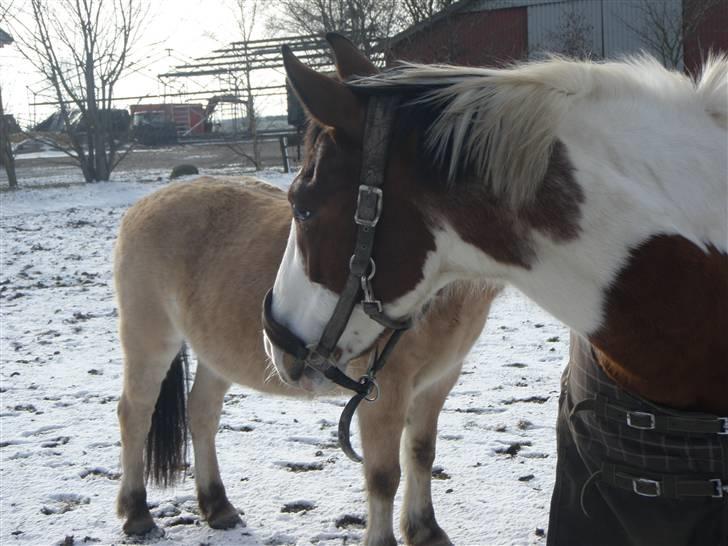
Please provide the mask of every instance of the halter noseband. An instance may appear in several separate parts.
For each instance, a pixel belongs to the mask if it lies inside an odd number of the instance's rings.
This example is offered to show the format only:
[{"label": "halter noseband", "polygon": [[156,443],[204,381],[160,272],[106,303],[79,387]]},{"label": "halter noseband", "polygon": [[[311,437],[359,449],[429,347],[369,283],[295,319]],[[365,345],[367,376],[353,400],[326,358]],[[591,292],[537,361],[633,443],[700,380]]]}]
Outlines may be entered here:
[{"label": "halter noseband", "polygon": [[[315,347],[308,346],[286,327],[275,320],[272,311],[272,288],[266,294],[263,306],[263,326],[270,340],[302,364],[318,371],[333,382],[356,393],[346,406],[339,421],[339,438],[343,451],[353,460],[361,462],[361,457],[354,452],[349,440],[349,425],[354,412],[362,399],[376,400],[370,396],[373,390],[379,396],[379,389],[374,376],[383,366],[403,333],[412,326],[411,318],[393,319],[384,313],[381,302],[375,298],[371,283],[376,271],[376,265],[372,256],[376,226],[380,218],[383,206],[383,185],[389,141],[398,98],[389,96],[373,96],[369,100],[363,146],[363,163],[354,221],[357,225],[356,244],[349,263],[349,275],[332,315]],[[344,374],[336,365],[334,354],[338,343],[349,321],[356,303],[361,303],[363,311],[371,318],[392,332],[381,353],[375,349],[370,359],[370,364],[366,374],[356,381]],[[364,298],[359,299],[360,292]]]}]

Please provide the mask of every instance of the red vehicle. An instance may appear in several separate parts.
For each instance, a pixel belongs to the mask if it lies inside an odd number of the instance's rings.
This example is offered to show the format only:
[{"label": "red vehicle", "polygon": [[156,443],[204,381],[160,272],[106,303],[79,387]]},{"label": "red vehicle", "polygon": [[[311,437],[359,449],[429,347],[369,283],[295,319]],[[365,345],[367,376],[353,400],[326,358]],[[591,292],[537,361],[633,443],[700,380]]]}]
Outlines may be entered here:
[{"label": "red vehicle", "polygon": [[135,139],[143,144],[163,144],[177,141],[177,137],[206,133],[204,109],[201,104],[141,104],[129,106],[132,118],[132,131]]}]

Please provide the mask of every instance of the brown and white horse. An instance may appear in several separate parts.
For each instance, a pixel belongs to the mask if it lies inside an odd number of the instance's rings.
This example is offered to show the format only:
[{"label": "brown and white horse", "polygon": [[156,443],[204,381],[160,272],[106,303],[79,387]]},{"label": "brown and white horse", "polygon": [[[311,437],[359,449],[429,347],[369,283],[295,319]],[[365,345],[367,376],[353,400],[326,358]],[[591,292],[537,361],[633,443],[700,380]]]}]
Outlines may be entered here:
[{"label": "brown and white horse", "polygon": [[[359,235],[353,219],[363,195],[380,194],[372,256],[377,268],[370,288],[383,305],[383,314],[395,320],[414,315],[441,287],[456,279],[493,279],[511,283],[590,342],[597,351],[602,369],[623,389],[669,408],[728,415],[728,101],[728,59],[710,59],[698,80],[667,70],[647,56],[624,62],[595,63],[556,59],[501,69],[409,65],[341,84],[310,70],[284,48],[284,60],[289,80],[314,120],[313,144],[305,167],[288,191],[295,218],[272,294],[272,318],[309,346],[318,341],[349,277],[348,264]],[[375,190],[359,179],[362,170],[378,168],[365,153],[368,133],[382,130],[366,122],[385,100],[400,101],[390,123],[391,139],[385,155],[383,181]],[[385,329],[356,306],[339,340],[338,367],[370,348]],[[291,364],[280,347],[272,345],[269,352],[282,377],[291,382]]]},{"label": "brown and white horse", "polygon": [[[146,502],[145,474],[165,486],[183,469],[186,433],[185,382],[181,349],[185,341],[200,358],[189,398],[189,422],[194,450],[195,478],[201,512],[213,528],[229,528],[241,521],[237,511],[228,500],[220,476],[214,443],[225,394],[232,382],[275,395],[305,395],[303,391],[286,386],[270,371],[261,340],[261,306],[266,291],[273,283],[288,237],[292,215],[284,192],[250,178],[231,181],[202,178],[192,182],[171,185],[137,202],[124,216],[115,250],[115,279],[120,317],[120,333],[124,356],[124,386],[118,409],[121,430],[123,475],[118,500],[118,515],[125,517],[124,532],[142,535],[155,527]],[[463,359],[479,335],[497,290],[473,283],[449,287],[436,300],[415,329],[407,333],[385,369],[380,373],[381,397],[376,403],[362,405],[359,412],[369,512],[366,545],[396,544],[392,527],[393,501],[400,479],[399,441],[404,429],[406,485],[402,525],[411,544],[424,544],[427,539],[447,540],[435,521],[430,492],[431,470],[434,458],[438,415],[447,395],[459,376]],[[366,363],[360,360],[353,368],[363,370]]]}]

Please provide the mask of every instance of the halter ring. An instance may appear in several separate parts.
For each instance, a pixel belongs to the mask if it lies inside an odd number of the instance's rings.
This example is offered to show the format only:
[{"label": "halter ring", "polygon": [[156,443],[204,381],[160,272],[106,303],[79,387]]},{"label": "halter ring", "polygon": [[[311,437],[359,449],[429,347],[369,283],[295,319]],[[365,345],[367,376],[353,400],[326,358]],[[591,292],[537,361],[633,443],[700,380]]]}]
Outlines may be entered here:
[{"label": "halter ring", "polygon": [[360,383],[364,384],[367,383],[370,385],[370,389],[364,399],[369,402],[375,402],[379,398],[381,390],[377,380],[367,374],[360,379]]}]

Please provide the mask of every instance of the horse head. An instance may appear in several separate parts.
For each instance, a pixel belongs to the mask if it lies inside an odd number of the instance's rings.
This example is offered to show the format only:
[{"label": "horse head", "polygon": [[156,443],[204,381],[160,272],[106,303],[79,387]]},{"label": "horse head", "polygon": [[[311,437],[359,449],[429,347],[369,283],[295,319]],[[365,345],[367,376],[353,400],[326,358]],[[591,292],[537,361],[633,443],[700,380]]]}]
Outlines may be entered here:
[{"label": "horse head", "polygon": [[[308,346],[318,342],[348,280],[359,227],[355,220],[362,171],[366,120],[369,97],[352,89],[346,81],[378,73],[377,68],[347,40],[337,35],[329,35],[338,75],[336,79],[315,72],[298,61],[289,50],[284,49],[284,61],[289,81],[309,113],[310,122],[306,137],[304,164],[288,191],[293,218],[287,247],[272,292],[272,315]],[[379,167],[383,177],[382,192],[371,261],[367,259],[365,275],[373,293],[386,316],[396,320],[412,316],[448,279],[439,278],[432,223],[423,204],[411,201],[419,177],[416,166],[417,142],[412,138],[399,143],[393,137]],[[340,366],[371,348],[386,327],[370,319],[360,305],[356,305],[339,340],[335,357]],[[294,364],[268,339],[266,344],[270,356],[283,378],[290,382],[301,380],[304,387],[312,388],[322,384],[321,375]]]}]

